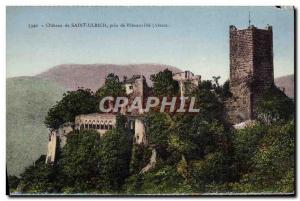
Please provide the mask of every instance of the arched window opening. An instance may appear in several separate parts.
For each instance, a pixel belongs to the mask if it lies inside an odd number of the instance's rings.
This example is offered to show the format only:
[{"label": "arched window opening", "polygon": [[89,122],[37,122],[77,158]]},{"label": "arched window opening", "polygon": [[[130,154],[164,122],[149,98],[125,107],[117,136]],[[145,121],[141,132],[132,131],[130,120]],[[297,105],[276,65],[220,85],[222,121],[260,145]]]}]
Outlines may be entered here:
[{"label": "arched window opening", "polygon": [[109,121],[108,124],[108,129],[111,130],[112,130],[113,126],[112,128],[112,121]]}]

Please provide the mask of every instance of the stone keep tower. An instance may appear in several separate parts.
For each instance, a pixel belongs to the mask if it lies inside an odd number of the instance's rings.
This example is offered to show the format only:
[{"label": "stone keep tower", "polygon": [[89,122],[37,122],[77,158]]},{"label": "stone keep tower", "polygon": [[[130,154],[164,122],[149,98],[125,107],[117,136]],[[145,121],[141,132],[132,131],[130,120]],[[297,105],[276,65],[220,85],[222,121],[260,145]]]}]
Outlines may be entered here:
[{"label": "stone keep tower", "polygon": [[247,120],[256,118],[256,106],[259,99],[264,92],[274,85],[273,58],[273,40],[272,27],[268,25],[266,29],[259,29],[251,25],[247,29],[239,30],[234,26],[230,26],[230,89],[233,95],[232,99],[229,101],[228,114],[229,120],[233,123],[238,123]]}]

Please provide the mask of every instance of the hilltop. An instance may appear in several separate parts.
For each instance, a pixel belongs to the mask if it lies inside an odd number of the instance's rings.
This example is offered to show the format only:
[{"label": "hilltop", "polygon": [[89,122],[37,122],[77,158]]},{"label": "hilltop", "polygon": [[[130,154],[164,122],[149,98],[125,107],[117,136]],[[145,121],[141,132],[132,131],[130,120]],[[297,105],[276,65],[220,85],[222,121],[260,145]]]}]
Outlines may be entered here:
[{"label": "hilltop", "polygon": [[146,79],[148,84],[151,85],[150,76],[163,70],[167,68],[172,71],[176,73],[181,71],[180,69],[172,66],[159,64],[132,64],[126,65],[104,64],[63,64],[54,67],[43,73],[36,75],[37,77],[51,81],[56,83],[60,85],[69,90],[76,90],[78,87],[89,88],[94,91],[95,91],[103,85],[105,78],[109,73],[113,73],[119,76],[120,79],[122,80],[124,76],[131,77],[135,74],[140,74],[144,75]]},{"label": "hilltop", "polygon": [[293,75],[280,76],[282,77],[275,78],[275,85],[278,87],[283,88],[285,89],[285,93],[288,97],[293,98],[294,98],[294,75],[292,74]]}]

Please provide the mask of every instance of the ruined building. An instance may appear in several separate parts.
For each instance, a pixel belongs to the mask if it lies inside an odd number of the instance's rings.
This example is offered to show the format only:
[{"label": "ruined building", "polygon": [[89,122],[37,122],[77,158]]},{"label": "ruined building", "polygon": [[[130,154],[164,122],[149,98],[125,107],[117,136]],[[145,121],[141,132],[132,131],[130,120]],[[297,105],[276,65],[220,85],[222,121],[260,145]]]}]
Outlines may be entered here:
[{"label": "ruined building", "polygon": [[[92,129],[95,130],[102,136],[108,131],[113,129],[116,125],[117,118],[117,114],[111,113],[94,113],[90,114],[83,114],[75,116],[75,122],[69,122],[65,123],[55,130],[51,130],[49,134],[49,139],[46,159],[46,163],[53,163],[55,159],[56,150],[57,146],[63,147],[66,143],[68,134],[76,130],[88,130]],[[130,114],[126,113],[122,113],[127,117],[126,127],[134,132],[134,142],[137,144],[147,144],[143,112],[144,111],[134,110]],[[124,85],[130,103],[136,97],[141,97],[142,101],[147,95],[148,88],[145,77],[141,75],[135,75],[128,80],[124,81],[123,85]]]},{"label": "ruined building", "polygon": [[264,29],[258,29],[252,25],[245,29],[239,30],[234,26],[230,26],[230,89],[233,96],[226,104],[227,108],[227,116],[230,121],[235,124],[248,120],[255,119],[257,116],[256,110],[258,101],[264,92],[272,87],[274,83],[273,56],[273,40],[272,27],[268,26]]},{"label": "ruined building", "polygon": [[192,88],[198,86],[199,81],[201,80],[201,76],[199,75],[194,75],[192,72],[188,71],[184,71],[182,72],[176,73],[173,75],[173,79],[177,81],[178,81],[179,85],[180,93],[181,96],[184,96],[187,92],[188,94],[188,90],[192,90]]}]

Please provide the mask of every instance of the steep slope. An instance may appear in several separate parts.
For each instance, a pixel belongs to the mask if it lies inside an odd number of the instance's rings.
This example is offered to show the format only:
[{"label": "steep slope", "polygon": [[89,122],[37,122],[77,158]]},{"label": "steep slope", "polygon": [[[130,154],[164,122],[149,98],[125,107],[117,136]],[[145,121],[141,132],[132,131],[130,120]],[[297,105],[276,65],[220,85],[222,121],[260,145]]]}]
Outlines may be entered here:
[{"label": "steep slope", "polygon": [[166,65],[156,64],[141,64],[125,65],[103,64],[92,64],[88,65],[74,64],[64,64],[51,68],[51,69],[36,76],[37,77],[49,80],[58,84],[70,90],[75,90],[79,87],[89,88],[95,91],[103,85],[105,78],[109,73],[113,73],[119,76],[120,80],[125,76],[130,77],[135,74],[141,74],[145,76],[147,80],[147,83],[151,85],[150,75],[157,73],[167,68],[174,72],[180,72],[181,70],[175,67],[170,66]]},{"label": "steep slope", "polygon": [[275,85],[280,88],[283,89],[284,89],[285,94],[291,98],[294,98],[294,75],[287,75],[285,76],[279,77],[275,79]]},{"label": "steep slope", "polygon": [[6,143],[7,171],[9,175],[19,175],[24,169],[24,168],[31,164],[42,154],[46,154],[48,129],[44,126],[43,122],[48,109],[58,100],[62,97],[62,94],[67,90],[56,84],[34,77],[18,77],[14,78],[8,78],[6,82],[7,86],[6,105],[7,112],[6,117],[6,137],[7,135]]}]

